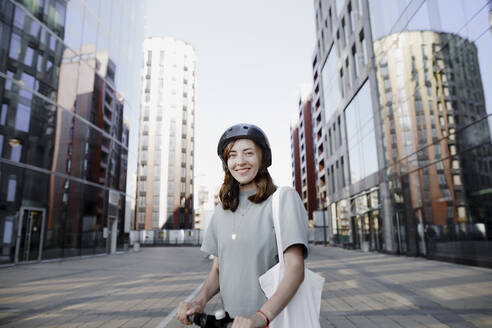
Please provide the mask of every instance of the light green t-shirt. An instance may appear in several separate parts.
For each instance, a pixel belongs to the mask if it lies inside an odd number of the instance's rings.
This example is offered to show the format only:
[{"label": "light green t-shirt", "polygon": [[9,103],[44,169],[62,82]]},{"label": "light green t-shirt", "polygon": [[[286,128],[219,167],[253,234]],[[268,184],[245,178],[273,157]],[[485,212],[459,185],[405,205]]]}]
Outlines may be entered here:
[{"label": "light green t-shirt", "polygon": [[[255,204],[249,201],[248,197],[256,193],[256,191],[241,192],[238,209],[234,212],[224,210],[220,203],[216,208],[209,225],[202,245],[201,250],[218,257],[219,263],[219,276],[220,292],[225,309],[231,316],[255,314],[267,300],[259,284],[258,278],[278,262],[278,255],[272,213],[272,196],[261,203]],[[295,189],[288,187],[283,187],[280,196],[279,216],[283,247],[284,252],[289,246],[296,244],[304,244],[304,256],[307,257],[307,215],[303,204]]]}]

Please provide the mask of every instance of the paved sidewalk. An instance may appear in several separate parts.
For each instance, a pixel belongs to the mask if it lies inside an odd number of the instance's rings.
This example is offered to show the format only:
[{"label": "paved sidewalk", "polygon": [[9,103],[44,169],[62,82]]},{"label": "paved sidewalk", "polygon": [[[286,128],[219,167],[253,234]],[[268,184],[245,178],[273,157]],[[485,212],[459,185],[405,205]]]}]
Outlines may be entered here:
[{"label": "paved sidewalk", "polygon": [[[183,327],[172,318],[173,312],[179,302],[193,293],[201,283],[212,264],[196,247],[164,247],[160,248],[144,248],[139,252],[66,261],[18,266],[0,269],[0,327],[163,327],[164,322],[168,328]],[[421,259],[316,246],[311,249],[308,266],[326,277],[321,310],[322,327],[492,327],[492,270]],[[207,312],[212,312],[220,305],[217,297],[207,307]]]}]

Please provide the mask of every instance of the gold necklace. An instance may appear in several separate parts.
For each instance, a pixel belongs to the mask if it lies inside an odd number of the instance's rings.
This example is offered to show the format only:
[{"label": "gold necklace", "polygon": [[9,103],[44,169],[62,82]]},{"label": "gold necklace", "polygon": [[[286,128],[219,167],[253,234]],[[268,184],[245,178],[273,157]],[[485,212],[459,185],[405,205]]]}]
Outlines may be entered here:
[{"label": "gold necklace", "polygon": [[253,202],[249,202],[246,208],[243,212],[239,212],[241,219],[239,224],[240,225],[236,227],[237,221],[237,217],[235,216],[233,216],[233,221],[234,219],[233,226],[233,231],[231,235],[232,240],[236,240],[237,236],[237,234],[236,232],[240,226],[243,220],[242,218],[243,218],[248,211],[252,203]]}]

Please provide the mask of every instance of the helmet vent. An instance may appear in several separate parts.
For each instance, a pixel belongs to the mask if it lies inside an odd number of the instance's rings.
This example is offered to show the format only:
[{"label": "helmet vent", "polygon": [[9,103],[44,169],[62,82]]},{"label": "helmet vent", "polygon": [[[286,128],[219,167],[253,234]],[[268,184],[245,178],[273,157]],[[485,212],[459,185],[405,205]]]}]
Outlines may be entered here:
[{"label": "helmet vent", "polygon": [[243,126],[244,129],[248,129],[248,126]]}]

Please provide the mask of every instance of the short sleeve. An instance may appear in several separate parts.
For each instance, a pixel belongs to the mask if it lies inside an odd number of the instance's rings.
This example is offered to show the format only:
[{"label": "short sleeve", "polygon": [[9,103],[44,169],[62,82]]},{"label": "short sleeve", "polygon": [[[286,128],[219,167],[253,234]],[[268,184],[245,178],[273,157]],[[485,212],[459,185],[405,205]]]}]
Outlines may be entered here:
[{"label": "short sleeve", "polygon": [[205,232],[205,236],[202,245],[200,249],[201,251],[206,253],[211,254],[217,257],[218,255],[218,244],[216,226],[216,218],[215,211],[212,216],[211,220]]},{"label": "short sleeve", "polygon": [[279,217],[283,248],[284,253],[288,247],[296,244],[300,244],[304,246],[304,257],[307,258],[308,252],[308,217],[303,203],[296,190],[290,187],[282,187],[280,195]]}]

